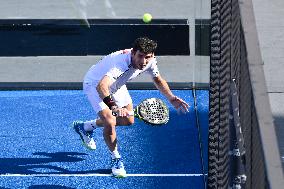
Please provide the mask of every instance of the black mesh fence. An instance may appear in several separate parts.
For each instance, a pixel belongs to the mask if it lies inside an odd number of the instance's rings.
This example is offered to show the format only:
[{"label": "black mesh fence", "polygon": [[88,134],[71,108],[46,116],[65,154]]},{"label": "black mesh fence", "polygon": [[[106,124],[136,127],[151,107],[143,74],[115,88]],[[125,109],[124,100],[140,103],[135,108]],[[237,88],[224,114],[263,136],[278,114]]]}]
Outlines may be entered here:
[{"label": "black mesh fence", "polygon": [[209,145],[208,154],[208,188],[269,188],[269,183],[267,174],[258,118],[254,96],[249,69],[248,55],[240,10],[240,2],[237,0],[211,0],[211,47],[210,70],[210,101],[209,124],[209,137],[208,141]]}]

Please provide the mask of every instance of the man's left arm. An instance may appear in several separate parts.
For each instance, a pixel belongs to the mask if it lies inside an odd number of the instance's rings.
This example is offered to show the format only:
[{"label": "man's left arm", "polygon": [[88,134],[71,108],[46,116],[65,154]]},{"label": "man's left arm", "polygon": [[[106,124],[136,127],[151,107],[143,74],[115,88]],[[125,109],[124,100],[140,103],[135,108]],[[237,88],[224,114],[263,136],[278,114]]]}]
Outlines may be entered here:
[{"label": "man's left arm", "polygon": [[159,75],[157,77],[153,77],[153,81],[156,87],[168,100],[175,108],[178,111],[182,111],[183,113],[188,112],[189,105],[183,100],[180,98],[174,95],[171,91],[169,87],[167,82]]}]

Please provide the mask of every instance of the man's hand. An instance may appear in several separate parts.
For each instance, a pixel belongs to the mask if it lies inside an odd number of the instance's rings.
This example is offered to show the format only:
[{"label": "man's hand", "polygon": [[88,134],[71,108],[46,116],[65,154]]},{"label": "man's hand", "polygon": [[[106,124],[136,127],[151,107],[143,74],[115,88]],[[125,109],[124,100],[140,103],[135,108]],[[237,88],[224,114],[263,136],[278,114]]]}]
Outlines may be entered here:
[{"label": "man's hand", "polygon": [[180,110],[183,114],[184,113],[188,112],[189,105],[184,101],[180,98],[176,96],[174,96],[169,99],[170,103],[174,106],[177,111],[180,112]]},{"label": "man's hand", "polygon": [[128,117],[130,115],[129,111],[125,108],[116,108],[112,110],[114,116],[121,117]]}]

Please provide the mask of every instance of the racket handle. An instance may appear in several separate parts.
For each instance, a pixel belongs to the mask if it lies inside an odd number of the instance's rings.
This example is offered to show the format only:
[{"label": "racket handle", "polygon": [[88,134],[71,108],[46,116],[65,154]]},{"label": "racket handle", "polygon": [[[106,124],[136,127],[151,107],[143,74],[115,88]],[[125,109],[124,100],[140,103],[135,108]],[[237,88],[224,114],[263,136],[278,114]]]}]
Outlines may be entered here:
[{"label": "racket handle", "polygon": [[134,111],[130,111],[129,114],[129,116],[134,116]]},{"label": "racket handle", "polygon": [[[134,114],[135,116],[134,111],[129,111],[128,114],[129,114],[128,117],[130,116],[134,116]],[[117,117],[117,113],[113,112],[112,111],[112,115]]]}]

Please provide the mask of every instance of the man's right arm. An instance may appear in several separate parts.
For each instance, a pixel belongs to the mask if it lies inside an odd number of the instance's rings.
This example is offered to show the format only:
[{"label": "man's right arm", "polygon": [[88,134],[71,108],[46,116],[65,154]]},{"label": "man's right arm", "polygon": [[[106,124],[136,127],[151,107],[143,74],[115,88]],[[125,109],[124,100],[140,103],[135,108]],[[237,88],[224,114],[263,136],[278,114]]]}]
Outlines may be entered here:
[{"label": "man's right arm", "polygon": [[118,116],[122,116],[122,117],[130,115],[127,109],[125,108],[118,108],[116,104],[112,98],[109,88],[110,86],[113,82],[111,78],[109,76],[105,75],[98,84],[96,88],[97,91],[100,97],[103,101],[109,108],[114,113]]},{"label": "man's right arm", "polygon": [[109,76],[105,75],[98,84],[96,88],[98,93],[100,97],[103,101],[109,108],[109,109],[113,111],[118,108],[117,104],[115,102],[112,97],[110,93],[109,87],[112,82],[111,78]]},{"label": "man's right arm", "polygon": [[113,83],[112,80],[109,76],[105,75],[100,81],[97,86],[96,89],[101,99],[103,99],[108,96],[110,95],[110,91],[109,88],[112,83]]}]

